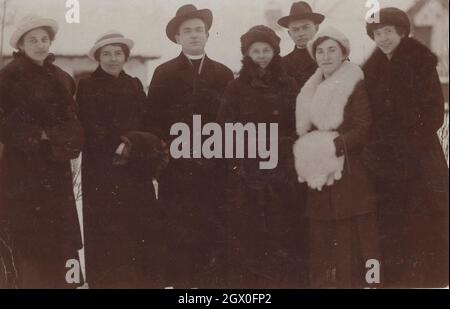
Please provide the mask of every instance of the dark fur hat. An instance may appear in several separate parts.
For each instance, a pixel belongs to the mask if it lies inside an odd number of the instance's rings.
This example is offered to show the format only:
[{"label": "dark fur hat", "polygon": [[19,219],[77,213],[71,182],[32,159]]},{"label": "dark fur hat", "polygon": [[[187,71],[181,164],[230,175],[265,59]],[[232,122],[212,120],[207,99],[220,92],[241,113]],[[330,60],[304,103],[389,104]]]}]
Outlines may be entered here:
[{"label": "dark fur hat", "polygon": [[280,53],[280,39],[274,31],[268,27],[263,25],[258,25],[253,27],[247,32],[241,36],[241,51],[244,56],[253,43],[258,42],[265,42],[271,45],[277,55]]},{"label": "dark fur hat", "polygon": [[410,21],[408,15],[403,11],[397,8],[391,7],[387,7],[389,8],[384,8],[374,15],[379,14],[379,23],[366,23],[366,27],[367,33],[373,40],[374,36],[373,31],[382,25],[389,25],[398,27],[402,29],[405,37],[409,36],[411,29]]}]

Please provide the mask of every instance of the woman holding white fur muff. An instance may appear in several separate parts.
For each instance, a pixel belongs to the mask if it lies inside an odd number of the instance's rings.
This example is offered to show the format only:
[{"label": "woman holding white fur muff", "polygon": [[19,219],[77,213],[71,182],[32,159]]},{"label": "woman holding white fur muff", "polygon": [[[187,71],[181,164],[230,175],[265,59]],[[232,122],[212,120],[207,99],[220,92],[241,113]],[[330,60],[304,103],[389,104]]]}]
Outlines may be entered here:
[{"label": "woman holding white fur muff", "polygon": [[296,124],[299,137],[294,146],[295,165],[299,182],[307,182],[309,189],[307,195],[307,215],[310,220],[310,285],[315,288],[334,287],[345,288],[365,286],[366,260],[379,258],[375,205],[372,186],[369,181],[361,161],[361,153],[366,141],[371,122],[371,116],[368,99],[364,83],[364,75],[360,67],[347,60],[351,50],[349,40],[339,30],[329,27],[319,32],[308,44],[308,51],[318,65],[318,69],[306,83],[297,98],[296,113]]}]

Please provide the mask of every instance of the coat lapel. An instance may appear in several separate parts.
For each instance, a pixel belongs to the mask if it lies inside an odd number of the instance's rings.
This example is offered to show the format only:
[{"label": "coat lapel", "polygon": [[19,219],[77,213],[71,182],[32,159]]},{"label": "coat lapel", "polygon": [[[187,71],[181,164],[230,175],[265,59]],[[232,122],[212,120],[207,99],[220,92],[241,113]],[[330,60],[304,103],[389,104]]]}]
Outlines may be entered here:
[{"label": "coat lapel", "polygon": [[178,58],[179,71],[181,80],[184,84],[188,85],[193,92],[195,83],[199,80],[203,85],[205,84],[210,85],[214,80],[214,67],[212,66],[212,62],[206,55],[204,62],[202,70],[199,76],[198,76],[193,67],[186,56],[182,52]]}]

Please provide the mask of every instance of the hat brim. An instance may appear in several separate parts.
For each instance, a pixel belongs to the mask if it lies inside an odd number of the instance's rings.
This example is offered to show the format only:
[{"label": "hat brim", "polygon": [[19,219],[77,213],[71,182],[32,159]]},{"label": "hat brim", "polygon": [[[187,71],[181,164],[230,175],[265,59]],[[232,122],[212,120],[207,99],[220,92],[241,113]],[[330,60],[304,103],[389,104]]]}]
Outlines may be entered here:
[{"label": "hat brim", "polygon": [[316,13],[304,13],[306,14],[291,15],[283,17],[278,20],[278,24],[283,27],[285,28],[289,28],[289,24],[291,21],[304,19],[311,20],[316,24],[320,24],[324,21],[325,17],[324,15]]},{"label": "hat brim", "polygon": [[175,37],[175,36],[179,29],[178,29],[181,23],[188,19],[196,18],[200,18],[205,22],[207,30],[209,31],[211,27],[213,19],[212,12],[208,9],[203,9],[195,11],[189,13],[177,16],[170,20],[166,28],[166,35],[172,42],[177,43]]},{"label": "hat brim", "polygon": [[22,36],[28,32],[34,29],[44,27],[48,27],[52,30],[54,35],[56,35],[58,31],[58,24],[55,20],[51,19],[44,18],[40,19],[34,20],[23,25],[15,30],[10,39],[10,44],[14,49],[18,49],[18,43]]},{"label": "hat brim", "polygon": [[103,40],[95,44],[90,50],[88,54],[89,58],[95,61],[97,61],[95,58],[95,54],[97,50],[105,46],[113,44],[123,44],[127,46],[130,50],[133,48],[134,44],[133,40],[125,38],[108,38],[110,39]]}]

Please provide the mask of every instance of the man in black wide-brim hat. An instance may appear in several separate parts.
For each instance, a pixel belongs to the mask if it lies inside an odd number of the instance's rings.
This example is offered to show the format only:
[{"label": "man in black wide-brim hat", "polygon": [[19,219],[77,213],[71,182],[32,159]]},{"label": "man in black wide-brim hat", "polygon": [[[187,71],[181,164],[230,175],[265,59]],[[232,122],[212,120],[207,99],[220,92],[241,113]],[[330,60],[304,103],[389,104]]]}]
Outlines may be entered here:
[{"label": "man in black wide-brim hat", "polygon": [[296,79],[299,91],[318,67],[307,51],[306,44],[312,39],[319,29],[319,25],[323,22],[325,17],[323,15],[313,12],[309,4],[303,1],[293,3],[288,16],[283,17],[278,20],[278,24],[283,27],[288,29],[289,35],[295,44],[294,50],[283,58],[283,63],[288,74]]},{"label": "man in black wide-brim hat", "polygon": [[[297,81],[297,92],[299,92],[306,82],[313,74],[317,69],[316,63],[310,55],[306,47],[308,42],[313,39],[325,17],[323,15],[313,12],[311,7],[307,2],[301,1],[292,4],[289,15],[283,17],[278,20],[278,24],[283,27],[288,29],[288,33],[295,45],[294,50],[290,53],[282,58],[283,65],[287,73]],[[308,221],[305,216],[306,194],[307,186],[304,184],[297,183],[290,199],[297,207],[299,213],[298,220],[295,225],[291,227],[293,234],[300,235],[289,241],[293,246],[293,251],[298,261],[298,269],[294,271],[298,276],[298,287],[308,286],[309,259],[308,238],[307,234],[309,230],[308,225]]]},{"label": "man in black wide-brim hat", "polygon": [[[167,284],[186,288],[203,287],[210,288],[224,286],[224,266],[225,260],[224,221],[221,215],[223,202],[223,176],[216,160],[198,159],[172,159],[159,181],[161,190],[159,196],[167,211],[168,220],[166,237],[168,250],[166,276]],[[156,133],[169,145],[175,136],[170,136],[170,129],[173,124],[180,122],[187,123],[192,128],[193,115],[201,115],[202,123],[215,122],[221,97],[228,82],[233,79],[233,72],[222,64],[212,60],[204,53],[213,19],[212,12],[208,9],[198,9],[190,3],[179,8],[174,18],[170,20],[166,28],[166,33],[169,39],[183,48],[179,56],[161,65],[156,69],[151,82],[148,95],[152,110],[152,115],[149,120]]]}]

